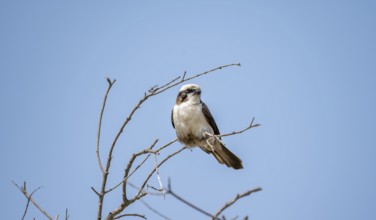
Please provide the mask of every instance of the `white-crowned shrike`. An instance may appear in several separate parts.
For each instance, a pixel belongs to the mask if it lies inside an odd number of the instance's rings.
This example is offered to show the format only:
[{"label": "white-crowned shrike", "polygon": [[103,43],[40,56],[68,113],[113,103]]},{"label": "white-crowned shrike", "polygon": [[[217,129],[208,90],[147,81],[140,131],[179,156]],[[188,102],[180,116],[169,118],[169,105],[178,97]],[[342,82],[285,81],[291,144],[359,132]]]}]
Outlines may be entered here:
[{"label": "white-crowned shrike", "polygon": [[207,153],[212,153],[219,163],[224,164],[235,169],[239,169],[243,168],[241,160],[221,143],[220,137],[214,135],[221,135],[213,117],[205,103],[201,101],[201,90],[199,86],[194,84],[188,84],[181,87],[181,88],[176,99],[176,103],[173,108],[171,116],[172,124],[175,129],[178,140],[185,145],[189,147],[197,146]]}]

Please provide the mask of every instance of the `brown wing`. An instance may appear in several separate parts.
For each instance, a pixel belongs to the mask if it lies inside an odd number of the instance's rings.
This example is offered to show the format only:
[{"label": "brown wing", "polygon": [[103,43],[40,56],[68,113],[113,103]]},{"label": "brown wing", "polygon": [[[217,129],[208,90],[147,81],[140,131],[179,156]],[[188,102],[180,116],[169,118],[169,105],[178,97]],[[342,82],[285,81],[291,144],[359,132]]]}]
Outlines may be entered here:
[{"label": "brown wing", "polygon": [[175,128],[174,124],[173,115],[173,110],[175,109],[172,109],[171,114],[171,121],[173,128]]},{"label": "brown wing", "polygon": [[215,135],[220,135],[220,133],[216,123],[214,119],[207,106],[203,101],[202,103],[202,111],[207,121],[212,128],[214,132]]}]

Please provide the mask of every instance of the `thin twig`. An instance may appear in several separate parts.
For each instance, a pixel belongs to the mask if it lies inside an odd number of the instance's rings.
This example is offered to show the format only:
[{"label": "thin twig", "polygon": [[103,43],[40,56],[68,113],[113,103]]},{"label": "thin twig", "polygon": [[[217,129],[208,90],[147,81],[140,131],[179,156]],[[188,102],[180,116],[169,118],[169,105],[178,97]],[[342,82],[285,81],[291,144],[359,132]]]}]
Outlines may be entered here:
[{"label": "thin twig", "polygon": [[106,184],[107,182],[107,178],[109,173],[109,169],[112,155],[112,150],[111,148],[111,153],[109,155],[109,159],[107,159],[106,170],[104,170],[100,157],[99,149],[100,137],[101,126],[103,114],[105,106],[107,100],[107,96],[112,86],[116,81],[115,79],[111,82],[112,81],[108,78],[107,77],[107,81],[109,84],[107,91],[106,91],[103,103],[99,121],[98,129],[97,142],[97,146],[96,151],[98,163],[100,167],[102,174],[102,184],[101,188],[100,193],[97,192],[92,188],[96,193],[98,196],[98,211],[97,218],[98,220],[102,219],[103,200],[104,200]]},{"label": "thin twig", "polygon": [[166,193],[171,195],[177,199],[190,207],[207,216],[211,218],[213,218],[213,215],[206,211],[191,203],[181,197],[174,192],[172,191],[170,179],[168,181],[168,186],[167,191]]},{"label": "thin twig", "polygon": [[[158,141],[158,139],[154,141],[150,147],[136,154],[134,154],[128,164],[124,174],[124,179],[128,179],[129,177],[131,175],[138,170],[138,168],[150,157],[148,156],[146,157],[139,166],[138,165],[130,175],[129,173],[129,172],[135,159],[139,156],[143,154],[148,153],[152,150],[157,143]],[[123,188],[123,199],[124,201],[127,200],[126,193],[127,192],[126,187],[127,185],[124,180],[123,182],[122,180]]]},{"label": "thin twig", "polygon": [[[25,218],[28,208],[31,198],[35,192],[42,188],[42,186],[41,186],[37,188],[30,194],[30,195],[28,199],[26,207],[23,215],[22,220]],[[24,189],[26,192],[26,182],[24,182]]]},{"label": "thin twig", "polygon": [[105,171],[101,162],[101,160],[99,150],[101,133],[102,121],[103,115],[105,108],[107,100],[107,97],[113,85],[116,81],[116,79],[115,79],[111,82],[112,81],[108,78],[107,77],[108,86],[107,90],[105,94],[103,103],[100,115],[98,124],[97,139],[96,153],[99,166],[102,173],[102,175]]},{"label": "thin twig", "polygon": [[[136,157],[140,156],[143,154],[150,153],[157,154],[162,150],[172,144],[178,140],[176,139],[173,140],[167,143],[158,149],[154,151],[152,151],[152,149],[157,142],[158,140],[155,141],[152,145],[152,146],[147,149],[144,150],[132,155],[132,157],[129,162],[127,168],[125,172],[126,174],[122,181],[117,184],[113,187],[106,191],[106,193],[108,193],[112,191],[118,187],[122,184],[129,179],[129,177],[133,175],[146,161],[150,156],[152,154],[148,154],[148,156],[128,175],[130,169],[133,163],[134,159],[136,159]],[[98,194],[93,187],[92,188],[96,194]]]},{"label": "thin twig", "polygon": [[[147,195],[147,193],[144,189],[149,180],[156,170],[155,168],[155,166],[144,181],[137,194],[130,200],[127,199],[123,197],[123,200],[119,206],[114,210],[110,212],[106,218],[107,220],[111,220],[120,213],[128,206],[136,201],[141,199],[142,198]],[[175,152],[169,155],[156,166],[158,168],[164,164],[167,160],[184,150],[187,147],[182,147],[182,148]]]},{"label": "thin twig", "polygon": [[[53,217],[46,212],[32,197],[32,195],[35,192],[41,188],[42,187],[38,187],[35,191],[34,189],[33,193],[31,194],[28,193],[26,187],[26,182],[24,182],[24,186],[22,187],[18,186],[13,180],[12,182],[23,194],[28,200],[28,201],[30,200],[35,207],[44,215],[50,220],[53,220]],[[24,213],[24,214],[25,215],[27,213]],[[26,212],[27,210],[24,211]]]},{"label": "thin twig", "polygon": [[140,201],[150,210],[162,218],[166,220],[171,220],[170,218],[165,215],[161,213],[157,210],[152,207],[147,203],[143,200],[141,199]]},{"label": "thin twig", "polygon": [[239,131],[233,131],[233,132],[221,135],[217,135],[218,137],[222,137],[229,136],[242,133],[246,131],[255,127],[262,126],[259,124],[254,124],[253,125],[254,121],[255,118],[253,117],[251,122],[249,126]]},{"label": "thin twig", "polygon": [[[151,191],[146,191],[147,194],[150,195],[160,196],[164,194],[163,193],[157,190],[155,191],[157,192]],[[137,190],[139,190],[141,189],[134,184],[128,181],[127,180],[127,184],[131,187]]]},{"label": "thin twig", "polygon": [[185,147],[183,147],[177,151],[169,155],[156,166],[149,174],[140,188],[140,189],[137,195],[134,199],[136,200],[138,199],[138,195],[142,195],[140,194],[142,193],[144,188],[149,180],[156,170],[156,168],[158,168],[163,165],[164,161],[165,162],[172,157],[177,154],[186,149],[188,148],[184,146]]},{"label": "thin twig", "polygon": [[121,185],[137,171],[146,161],[150,156],[150,154],[129,174],[129,172],[136,158],[144,154],[148,154],[156,144],[158,141],[158,139],[154,141],[150,147],[132,155],[131,159],[130,159],[126,168],[123,180],[121,181],[113,187],[106,191],[105,193],[108,193],[112,191]]},{"label": "thin twig", "polygon": [[221,66],[218,67],[204,72],[187,78],[185,78],[186,74],[186,70],[183,75],[183,76],[180,81],[173,84],[169,86],[165,87],[154,94],[152,95],[156,95],[165,91],[166,90],[176,86],[180,84],[193,79],[201,76],[215,71],[218,70],[229,67],[234,66],[239,66],[240,68],[241,64],[239,63],[235,63],[237,64],[229,64]]},{"label": "thin twig", "polygon": [[218,219],[218,216],[226,209],[232,205],[238,200],[244,197],[248,196],[253,193],[256,192],[263,190],[259,187],[252,189],[245,192],[241,194],[237,194],[237,196],[236,197],[232,199],[228,202],[222,207],[218,210],[216,214],[212,217],[212,220]]},{"label": "thin twig", "polygon": [[99,196],[102,196],[94,189],[96,188],[92,187],[91,188],[94,192],[95,193]]},{"label": "thin twig", "polygon": [[120,218],[129,216],[138,217],[145,219],[148,219],[144,216],[146,215],[136,214],[124,214],[114,217],[114,219],[120,219]]},{"label": "thin twig", "polygon": [[124,177],[122,181],[117,184],[113,187],[106,191],[106,193],[108,193],[114,190],[121,185],[126,182],[129,178],[130,177],[137,171],[137,169],[143,165],[150,156],[150,155],[149,153],[139,165],[137,165],[137,166],[128,176]]}]

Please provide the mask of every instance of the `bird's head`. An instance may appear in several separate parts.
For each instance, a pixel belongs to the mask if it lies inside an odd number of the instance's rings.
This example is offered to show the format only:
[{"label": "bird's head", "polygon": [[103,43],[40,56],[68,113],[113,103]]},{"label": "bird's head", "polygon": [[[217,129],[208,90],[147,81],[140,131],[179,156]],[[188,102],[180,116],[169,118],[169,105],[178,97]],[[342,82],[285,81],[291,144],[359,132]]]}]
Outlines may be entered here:
[{"label": "bird's head", "polygon": [[183,102],[189,101],[195,103],[197,102],[198,104],[200,101],[201,89],[198,85],[194,84],[186,84],[188,85],[183,85],[179,91],[176,102],[179,104]]}]

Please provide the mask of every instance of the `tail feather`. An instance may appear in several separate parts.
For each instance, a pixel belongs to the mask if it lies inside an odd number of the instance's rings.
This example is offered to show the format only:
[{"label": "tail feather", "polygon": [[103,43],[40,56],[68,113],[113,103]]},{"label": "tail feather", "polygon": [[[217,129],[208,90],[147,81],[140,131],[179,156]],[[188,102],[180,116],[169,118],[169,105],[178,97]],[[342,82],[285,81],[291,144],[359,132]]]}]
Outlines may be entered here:
[{"label": "tail feather", "polygon": [[222,144],[219,142],[217,142],[214,148],[214,151],[211,151],[211,152],[217,160],[219,163],[224,164],[235,169],[242,169],[243,167],[241,159],[240,159]]}]

